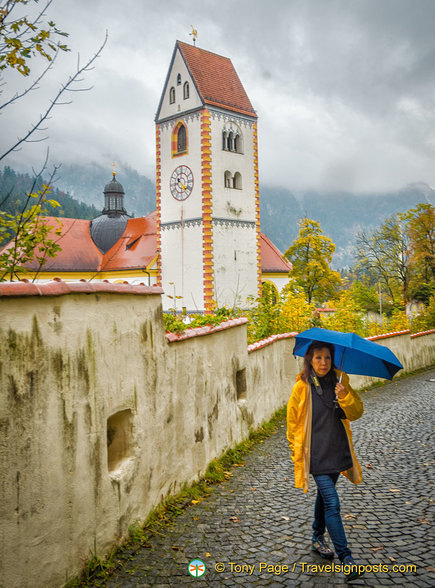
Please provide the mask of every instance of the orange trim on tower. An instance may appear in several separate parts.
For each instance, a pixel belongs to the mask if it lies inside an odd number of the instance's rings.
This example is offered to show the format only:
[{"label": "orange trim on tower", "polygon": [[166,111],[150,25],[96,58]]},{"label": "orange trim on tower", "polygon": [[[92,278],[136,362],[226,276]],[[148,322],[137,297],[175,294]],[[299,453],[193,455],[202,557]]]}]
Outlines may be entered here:
[{"label": "orange trim on tower", "polygon": [[213,297],[214,291],[213,268],[213,244],[212,221],[212,192],[211,167],[211,138],[210,113],[206,108],[201,111],[201,175],[202,197],[203,235],[203,285],[204,309],[206,314],[210,314],[213,310],[214,302]]},{"label": "orange trim on tower", "polygon": [[261,296],[262,276],[261,260],[260,221],[260,208],[259,185],[258,156],[258,134],[257,123],[255,121],[253,127],[254,164],[254,174],[255,192],[256,214],[256,220],[257,264],[258,286],[258,296]]},{"label": "orange trim on tower", "polygon": [[161,166],[160,137],[160,128],[159,124],[156,124],[156,235],[157,257],[157,284],[160,288],[162,284],[161,265]]}]

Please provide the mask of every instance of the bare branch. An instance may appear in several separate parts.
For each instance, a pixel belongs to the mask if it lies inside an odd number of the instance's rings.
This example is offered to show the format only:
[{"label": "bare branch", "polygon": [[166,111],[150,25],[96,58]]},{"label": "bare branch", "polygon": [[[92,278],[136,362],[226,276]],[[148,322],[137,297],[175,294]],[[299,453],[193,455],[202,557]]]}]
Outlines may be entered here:
[{"label": "bare branch", "polygon": [[[20,93],[15,94],[12,98],[3,104],[0,105],[0,110],[8,106],[32,91],[39,89],[37,86],[42,79],[53,66],[56,59],[59,53],[57,50],[52,59],[43,71],[34,81],[31,85]],[[3,84],[6,85],[6,83]]]},{"label": "bare branch", "polygon": [[107,30],[104,41],[98,50],[88,62],[82,67],[63,84],[61,86],[58,92],[47,109],[44,114],[40,116],[40,120],[31,126],[29,130],[20,138],[4,153],[0,157],[0,161],[3,159],[13,151],[14,151],[22,144],[29,141],[29,139],[36,131],[41,130],[41,126],[44,121],[48,120],[51,112],[55,106],[65,104],[59,101],[61,97],[68,89],[69,91],[72,85],[80,80],[80,76],[85,72],[89,71],[90,66],[93,64],[100,55],[107,42],[108,35]]}]

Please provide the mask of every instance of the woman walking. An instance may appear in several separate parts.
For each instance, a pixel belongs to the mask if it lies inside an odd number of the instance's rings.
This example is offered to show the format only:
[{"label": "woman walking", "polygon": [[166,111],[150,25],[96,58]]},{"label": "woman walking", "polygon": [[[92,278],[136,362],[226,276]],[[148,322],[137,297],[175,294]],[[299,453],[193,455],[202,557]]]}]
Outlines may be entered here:
[{"label": "woman walking", "polygon": [[347,580],[354,580],[362,575],[352,557],[347,541],[340,513],[340,504],[336,486],[340,473],[356,484],[362,481],[361,469],[354,452],[349,422],[360,418],[363,413],[363,405],[357,393],[350,387],[348,376],[334,367],[334,346],[323,342],[313,342],[309,347],[304,357],[303,371],[297,378],[287,407],[287,435],[294,464],[295,486],[307,492],[309,485],[309,475],[312,475],[317,486],[317,494],[314,511],[312,548],[324,558],[333,559],[334,552],[325,540],[324,534],[327,529],[337,555],[343,564]]}]

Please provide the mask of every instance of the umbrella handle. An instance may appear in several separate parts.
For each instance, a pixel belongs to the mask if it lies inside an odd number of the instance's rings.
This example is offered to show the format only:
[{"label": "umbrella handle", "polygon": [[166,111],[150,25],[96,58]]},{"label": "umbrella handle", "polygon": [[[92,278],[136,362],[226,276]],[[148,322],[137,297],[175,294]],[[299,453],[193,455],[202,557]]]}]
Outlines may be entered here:
[{"label": "umbrella handle", "polygon": [[341,372],[339,379],[339,383],[341,383],[343,375],[343,371],[341,369],[344,355],[345,351],[344,349],[342,355],[340,359],[340,364],[339,369]]}]

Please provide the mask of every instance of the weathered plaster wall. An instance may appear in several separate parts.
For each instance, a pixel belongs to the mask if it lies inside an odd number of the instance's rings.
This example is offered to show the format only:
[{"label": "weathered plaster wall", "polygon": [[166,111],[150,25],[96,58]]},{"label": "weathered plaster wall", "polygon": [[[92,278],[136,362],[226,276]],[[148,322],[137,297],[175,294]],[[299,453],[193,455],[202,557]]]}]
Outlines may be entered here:
[{"label": "weathered plaster wall", "polygon": [[[120,537],[126,534],[130,522],[143,519],[169,493],[201,475],[213,458],[246,437],[251,427],[259,425],[288,400],[301,360],[292,358],[293,334],[281,335],[246,348],[246,319],[236,319],[214,329],[203,328],[182,337],[164,336],[160,289],[132,285],[41,284],[0,285],[0,585],[9,588],[56,587],[76,573],[95,548],[100,556]],[[408,370],[434,363],[434,333],[411,339],[409,334],[390,338],[399,352],[408,357]]]}]

